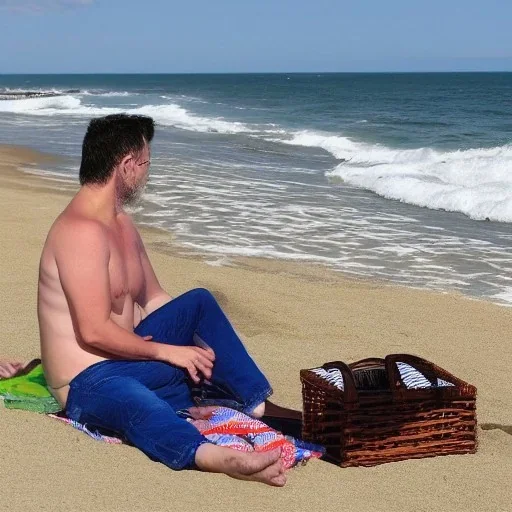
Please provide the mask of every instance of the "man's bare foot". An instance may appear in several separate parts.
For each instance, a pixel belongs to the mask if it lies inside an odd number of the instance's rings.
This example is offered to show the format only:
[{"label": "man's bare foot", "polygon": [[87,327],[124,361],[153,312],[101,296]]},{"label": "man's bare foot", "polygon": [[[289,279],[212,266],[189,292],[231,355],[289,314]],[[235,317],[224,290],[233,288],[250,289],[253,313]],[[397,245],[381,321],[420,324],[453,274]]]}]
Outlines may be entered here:
[{"label": "man's bare foot", "polygon": [[224,473],[236,479],[261,482],[272,486],[281,487],[285,485],[287,478],[283,464],[280,458],[281,452],[279,448],[268,452],[240,452],[230,448],[217,446],[209,443],[204,443],[196,450],[195,461],[198,468],[204,471],[220,473]]}]

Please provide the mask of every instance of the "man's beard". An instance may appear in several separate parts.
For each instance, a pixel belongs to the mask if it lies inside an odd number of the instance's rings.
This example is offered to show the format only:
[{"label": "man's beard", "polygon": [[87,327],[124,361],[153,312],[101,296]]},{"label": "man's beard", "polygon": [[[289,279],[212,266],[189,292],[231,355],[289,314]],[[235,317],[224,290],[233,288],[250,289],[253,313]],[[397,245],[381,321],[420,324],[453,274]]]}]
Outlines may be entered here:
[{"label": "man's beard", "polygon": [[141,200],[147,185],[147,178],[142,180],[133,187],[130,187],[123,183],[123,188],[121,196],[122,205],[125,207],[133,207],[137,205]]}]

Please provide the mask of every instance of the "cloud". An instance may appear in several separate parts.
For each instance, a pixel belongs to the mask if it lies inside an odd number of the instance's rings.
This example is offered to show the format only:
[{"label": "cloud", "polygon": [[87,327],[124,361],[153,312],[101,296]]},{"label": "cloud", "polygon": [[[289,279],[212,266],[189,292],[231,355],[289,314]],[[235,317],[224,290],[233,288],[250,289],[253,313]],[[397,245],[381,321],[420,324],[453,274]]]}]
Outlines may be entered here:
[{"label": "cloud", "polygon": [[50,11],[79,8],[94,4],[96,0],[0,0],[0,10],[7,10],[12,12],[25,13],[40,13]]}]

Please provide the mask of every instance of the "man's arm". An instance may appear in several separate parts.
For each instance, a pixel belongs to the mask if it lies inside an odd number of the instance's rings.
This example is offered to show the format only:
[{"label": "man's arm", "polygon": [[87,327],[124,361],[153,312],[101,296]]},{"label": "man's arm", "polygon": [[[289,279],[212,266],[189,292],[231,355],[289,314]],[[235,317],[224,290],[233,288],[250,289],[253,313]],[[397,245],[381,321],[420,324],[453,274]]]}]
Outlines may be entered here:
[{"label": "man's arm", "polygon": [[148,256],[141,238],[137,231],[141,263],[143,270],[145,283],[145,287],[140,299],[140,305],[148,315],[172,299],[172,297],[164,290],[162,288],[155,273]]},{"label": "man's arm", "polygon": [[111,318],[111,303],[110,282],[108,269],[110,253],[107,234],[104,227],[92,221],[81,221],[67,227],[61,227],[60,239],[55,249],[55,256],[61,283],[68,302],[75,332],[78,340],[87,346],[128,359],[138,359],[161,360],[182,368],[186,368],[194,381],[199,382],[199,372],[210,378],[213,365],[214,355],[198,347],[188,347],[174,346],[145,340],[134,333],[119,326]]}]

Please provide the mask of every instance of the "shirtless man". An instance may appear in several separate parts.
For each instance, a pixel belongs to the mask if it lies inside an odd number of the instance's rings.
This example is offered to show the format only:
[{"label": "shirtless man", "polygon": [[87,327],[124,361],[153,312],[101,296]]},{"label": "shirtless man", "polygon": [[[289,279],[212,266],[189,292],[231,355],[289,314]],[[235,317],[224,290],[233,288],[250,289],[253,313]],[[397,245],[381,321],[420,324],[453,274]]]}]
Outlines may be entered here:
[{"label": "shirtless man", "polygon": [[154,132],[153,119],[142,116],[113,115],[91,121],[83,142],[80,176],[81,188],[51,227],[41,255],[38,294],[38,313],[43,367],[50,390],[72,419],[118,433],[151,457],[175,469],[197,468],[206,471],[221,472],[238,479],[258,481],[281,487],[287,481],[278,449],[267,453],[244,453],[211,444],[184,418],[185,412],[195,410],[190,388],[206,382],[226,391],[243,412],[257,416],[263,415],[265,400],[272,392],[268,382],[248,354],[213,296],[204,289],[192,290],[174,299],[161,288],[135,226],[123,207],[140,197],[148,178],[150,147]]}]

